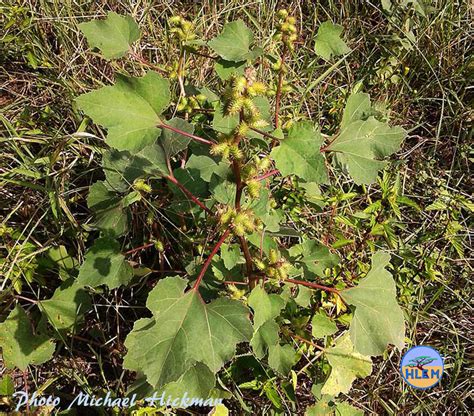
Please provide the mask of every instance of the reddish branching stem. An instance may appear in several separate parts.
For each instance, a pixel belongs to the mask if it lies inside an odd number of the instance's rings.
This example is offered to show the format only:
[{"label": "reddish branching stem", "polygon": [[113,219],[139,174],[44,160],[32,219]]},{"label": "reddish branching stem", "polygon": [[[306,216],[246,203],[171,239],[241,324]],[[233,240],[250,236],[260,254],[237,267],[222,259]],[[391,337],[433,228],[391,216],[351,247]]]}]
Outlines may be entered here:
[{"label": "reddish branching stem", "polygon": [[197,291],[202,280],[207,270],[210,265],[213,258],[217,253],[219,250],[221,246],[225,241],[229,235],[231,231],[229,227],[223,234],[212,250],[210,254],[206,260],[203,266],[193,287],[193,290]]},{"label": "reddish branching stem", "polygon": [[164,177],[176,185],[189,199],[195,203],[210,215],[214,215],[213,211],[210,209],[186,188],[173,176],[169,175],[168,175]]},{"label": "reddish branching stem", "polygon": [[255,180],[260,181],[266,179],[271,176],[276,175],[280,173],[279,170],[275,169],[270,171],[269,171],[255,178]]},{"label": "reddish branching stem", "polygon": [[317,284],[312,282],[303,281],[294,279],[286,279],[285,282],[291,283],[308,287],[314,289],[316,289],[334,293],[339,294],[339,290],[335,288]]},{"label": "reddish branching stem", "polygon": [[157,125],[157,127],[166,129],[170,130],[174,132],[190,138],[196,141],[210,146],[214,144],[214,142],[184,131],[164,123],[161,123]]},{"label": "reddish branching stem", "polygon": [[129,255],[134,253],[148,248],[154,245],[153,241],[145,244],[135,248],[129,250],[124,253],[125,255]]}]

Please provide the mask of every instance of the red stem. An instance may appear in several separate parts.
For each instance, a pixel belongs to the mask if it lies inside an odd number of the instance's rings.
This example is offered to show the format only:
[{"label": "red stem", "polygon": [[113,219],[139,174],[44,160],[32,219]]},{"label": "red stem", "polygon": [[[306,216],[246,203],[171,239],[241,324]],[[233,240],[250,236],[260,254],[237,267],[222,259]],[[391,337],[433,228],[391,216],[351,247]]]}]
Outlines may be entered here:
[{"label": "red stem", "polygon": [[294,279],[286,279],[285,282],[291,283],[308,287],[314,289],[318,289],[339,294],[339,290],[335,288],[325,286],[310,282],[303,281]]},{"label": "red stem", "polygon": [[260,181],[272,176],[280,173],[279,170],[275,169],[274,169],[259,176],[255,178],[255,180]]},{"label": "red stem", "polygon": [[155,243],[151,242],[143,245],[129,250],[124,253],[126,255],[128,255],[134,253],[138,251],[143,250],[154,245],[154,244]]},{"label": "red stem", "polygon": [[179,189],[195,203],[209,214],[214,215],[213,211],[211,210],[207,207],[194,195],[177,180],[174,176],[168,175],[164,177],[176,185]]},{"label": "red stem", "polygon": [[195,141],[209,145],[213,145],[215,143],[211,141],[187,132],[181,130],[172,126],[168,125],[164,123],[161,123],[156,127],[168,129],[174,132],[190,138],[195,140]]},{"label": "red stem", "polygon": [[270,138],[275,142],[277,142],[281,140],[281,138],[279,138],[271,134],[259,129],[252,127],[250,127],[250,129],[266,137]]},{"label": "red stem", "polygon": [[193,290],[197,291],[206,271],[211,263],[212,259],[216,253],[217,253],[221,246],[230,234],[231,230],[229,227],[224,233],[216,244],[208,257],[205,262],[203,266],[193,287]]}]

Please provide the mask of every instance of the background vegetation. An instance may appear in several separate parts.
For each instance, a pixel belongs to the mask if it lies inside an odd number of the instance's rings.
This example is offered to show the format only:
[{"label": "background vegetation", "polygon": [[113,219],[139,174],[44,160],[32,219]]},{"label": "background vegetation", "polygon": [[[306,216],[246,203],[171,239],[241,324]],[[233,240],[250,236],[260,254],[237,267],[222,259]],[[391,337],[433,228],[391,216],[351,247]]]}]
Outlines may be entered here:
[{"label": "background vegetation", "polygon": [[[473,357],[469,337],[472,332],[470,227],[472,180],[470,172],[472,124],[472,11],[467,1],[324,1],[320,2],[228,1],[219,2],[101,1],[9,1],[0,8],[1,29],[0,200],[0,322],[19,301],[26,309],[31,302],[51,295],[57,285],[58,269],[45,260],[61,246],[73,257],[65,269],[72,269],[82,262],[89,234],[84,226],[91,217],[85,201],[89,185],[100,177],[98,148],[104,147],[103,132],[89,125],[73,104],[73,99],[83,92],[112,82],[113,66],[124,67],[133,75],[143,74],[141,63],[108,62],[91,53],[76,24],[101,16],[111,10],[132,15],[145,33],[138,53],[162,67],[177,59],[176,50],[165,29],[167,19],[177,13],[196,23],[198,33],[207,40],[216,34],[227,20],[242,18],[255,33],[259,44],[271,52],[275,10],[286,6],[297,18],[301,35],[295,53],[290,57],[288,79],[294,90],[283,99],[282,111],[285,121],[307,115],[320,125],[324,134],[332,134],[350,92],[359,89],[369,93],[381,112],[390,111],[390,119],[410,132],[392,168],[386,170],[376,186],[357,187],[344,176],[337,177],[337,186],[314,201],[296,185],[284,182],[280,185],[292,193],[284,202],[289,227],[341,248],[349,273],[367,269],[372,245],[391,251],[400,299],[408,320],[407,345],[433,345],[445,358],[445,373],[440,385],[425,392],[411,389],[401,380],[398,370],[400,355],[395,350],[379,361],[371,377],[357,382],[347,400],[371,414],[466,413],[472,406],[469,361]],[[130,375],[122,373],[123,341],[140,312],[135,309],[133,290],[119,289],[94,296],[94,312],[88,314],[83,332],[77,334],[68,349],[58,354],[54,360],[27,373],[7,371],[0,366],[0,376],[12,378],[15,388],[70,394],[74,386],[84,391],[99,394],[105,386],[117,392],[125,391]],[[320,23],[329,19],[344,26],[344,37],[354,52],[338,65],[330,66],[312,53],[315,34]],[[313,400],[310,379],[301,378],[295,394],[296,409],[282,393],[283,408],[302,413]],[[237,388],[239,374],[227,381],[238,390],[249,407],[255,409],[272,409],[272,401],[258,390]],[[194,80],[213,87],[212,61],[202,56],[190,70]],[[180,247],[173,246],[178,229],[167,227],[163,240],[174,249],[166,254],[172,259],[180,253]],[[137,212],[133,219],[137,237],[147,226],[147,212]],[[131,259],[138,263],[158,255],[152,251],[136,252]],[[270,83],[273,75],[269,67],[259,66],[258,77]],[[10,411],[8,395],[2,401],[5,411]]]}]

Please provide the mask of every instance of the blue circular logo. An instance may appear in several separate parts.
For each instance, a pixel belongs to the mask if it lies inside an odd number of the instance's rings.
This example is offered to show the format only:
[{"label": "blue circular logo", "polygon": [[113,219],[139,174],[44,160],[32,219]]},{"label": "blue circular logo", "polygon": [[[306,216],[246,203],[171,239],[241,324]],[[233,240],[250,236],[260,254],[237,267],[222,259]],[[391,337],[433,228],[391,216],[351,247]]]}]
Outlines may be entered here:
[{"label": "blue circular logo", "polygon": [[411,386],[418,389],[428,389],[438,384],[442,376],[444,368],[444,364],[443,359],[435,348],[423,346],[417,346],[408,350],[404,355],[401,362],[400,369],[401,374],[404,380]]}]

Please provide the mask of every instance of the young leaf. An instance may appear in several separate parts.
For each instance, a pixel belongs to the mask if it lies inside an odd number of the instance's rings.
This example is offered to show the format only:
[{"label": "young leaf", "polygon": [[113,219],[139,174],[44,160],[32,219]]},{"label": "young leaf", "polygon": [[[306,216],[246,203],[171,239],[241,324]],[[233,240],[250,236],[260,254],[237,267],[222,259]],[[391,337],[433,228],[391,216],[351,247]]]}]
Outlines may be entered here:
[{"label": "young leaf", "polygon": [[0,345],[2,348],[2,354],[5,366],[11,368],[17,367],[22,371],[26,370],[27,366],[31,364],[41,364],[51,359],[55,349],[55,345],[48,336],[39,334],[33,334],[30,322],[26,313],[22,307],[17,305],[4,322],[0,324]]},{"label": "young leaf", "polygon": [[322,312],[315,314],[311,322],[312,328],[312,334],[314,338],[323,338],[326,336],[332,335],[337,332],[337,326],[327,315]]},{"label": "young leaf", "polygon": [[258,359],[262,359],[265,355],[270,347],[278,344],[279,340],[279,325],[272,319],[267,321],[259,327],[255,332],[250,342],[250,344],[253,350],[255,355]]},{"label": "young leaf", "polygon": [[[190,138],[181,134],[168,129],[162,129],[160,143],[164,150],[168,158],[187,148],[188,145],[191,140]],[[166,124],[185,132],[190,134],[194,133],[194,125],[180,118],[176,117],[166,122]]]},{"label": "young leaf", "polygon": [[404,346],[405,328],[403,313],[396,299],[396,286],[391,274],[384,268],[389,264],[390,254],[378,251],[372,255],[372,266],[367,276],[360,281],[357,287],[343,290],[340,294],[344,301],[356,308],[350,327],[350,336],[357,352],[367,355],[381,355],[388,344],[393,344],[401,350]]},{"label": "young leaf", "polygon": [[291,345],[280,345],[276,344],[269,347],[268,362],[269,366],[274,370],[279,373],[283,375],[287,375],[290,371],[293,366],[297,363],[298,359],[297,355],[295,351]]},{"label": "young leaf", "polygon": [[109,12],[106,19],[102,20],[93,20],[89,22],[79,24],[79,28],[83,32],[87,39],[90,47],[100,49],[103,56],[107,59],[111,59],[123,57],[128,51],[132,43],[139,39],[140,35],[139,28],[131,16],[122,16],[114,12]]},{"label": "young leaf", "polygon": [[254,36],[252,32],[248,28],[243,21],[239,19],[239,20],[225,24],[222,32],[217,36],[208,42],[208,46],[214,50],[219,56],[225,60],[235,62],[243,61],[256,58],[261,52],[260,48],[258,48],[254,51],[250,51],[250,45],[252,44]]},{"label": "young leaf", "polygon": [[116,193],[107,189],[105,181],[98,181],[89,187],[89,194],[87,198],[87,203],[89,208],[94,211],[96,220],[94,224],[94,227],[100,230],[105,234],[111,237],[117,237],[125,234],[128,228],[128,221],[127,214],[121,200]]},{"label": "young leaf", "polygon": [[90,309],[91,305],[90,297],[79,285],[75,284],[74,279],[70,279],[62,284],[54,293],[50,299],[41,301],[39,305],[54,328],[58,330],[65,330],[70,329],[82,322],[84,313]]},{"label": "young leaf", "polygon": [[357,184],[369,184],[375,181],[377,177],[378,171],[386,165],[385,161],[378,160],[390,155],[399,149],[401,143],[406,134],[402,127],[391,127],[384,123],[377,121],[374,117],[370,117],[366,120],[361,120],[348,124],[335,139],[327,146],[326,150],[337,152],[342,162],[347,165],[349,173]]},{"label": "young leaf", "polygon": [[358,377],[362,378],[371,374],[372,370],[372,362],[370,357],[364,356],[354,351],[354,347],[352,344],[349,334],[346,334],[339,338],[334,346],[325,351],[326,356],[331,367],[331,372],[326,382],[321,390],[322,394],[327,394],[335,396],[341,393],[348,393],[354,380]]},{"label": "young leaf", "polygon": [[331,268],[339,263],[339,258],[337,254],[332,254],[326,246],[314,240],[307,240],[302,243],[292,246],[289,250],[290,257],[291,256],[298,259],[298,261],[302,263],[306,270],[318,276],[322,276],[327,268]]},{"label": "young leaf", "polygon": [[272,319],[278,316],[285,303],[283,299],[278,294],[267,294],[263,288],[257,285],[252,291],[248,299],[248,303],[254,312],[254,326],[256,330],[267,321]]},{"label": "young leaf", "polygon": [[84,262],[80,268],[77,280],[77,285],[96,287],[101,285],[105,285],[112,289],[128,284],[133,276],[133,270],[120,251],[120,244],[112,238],[105,237],[95,240],[93,246],[87,251]]},{"label": "young leaf", "polygon": [[349,53],[351,50],[340,37],[343,30],[342,26],[327,21],[320,24],[315,41],[315,53],[328,61],[333,56],[340,56]]},{"label": "young leaf", "polygon": [[156,127],[160,120],[159,116],[162,110],[168,105],[169,97],[169,83],[155,72],[148,72],[143,78],[119,78],[115,85],[103,87],[97,90],[79,96],[76,100],[79,108],[92,118],[94,122],[108,128],[107,141],[110,146],[120,150],[128,150],[136,152],[155,142],[159,134],[160,130]]},{"label": "young leaf", "polygon": [[[183,293],[187,280],[177,277],[170,277],[160,281],[150,294],[151,298],[146,305],[153,310],[154,318],[138,320],[125,342],[128,352],[124,360],[124,366],[129,369],[143,372],[152,386],[159,388],[170,382],[177,381],[197,361],[206,365],[211,371],[216,372],[234,354],[236,343],[243,341],[248,341],[252,334],[252,329],[248,316],[248,309],[238,301],[222,298],[214,300],[210,304],[205,304],[197,291],[193,290]],[[146,339],[146,343],[141,342]]]},{"label": "young leaf", "polygon": [[361,93],[356,93],[350,95],[347,101],[344,111],[341,123],[341,130],[348,126],[351,123],[359,120],[363,120],[367,118],[372,114],[372,110],[370,98],[369,94]]},{"label": "young leaf", "polygon": [[239,76],[244,75],[246,61],[237,62],[227,61],[223,59],[218,59],[215,63],[214,68],[216,72],[221,80],[226,81],[234,75]]},{"label": "young leaf", "polygon": [[221,247],[221,251],[220,254],[226,268],[229,270],[233,269],[237,264],[241,262],[242,258],[241,252],[240,250],[240,246],[236,244],[227,244],[223,243]]},{"label": "young leaf", "polygon": [[274,148],[270,155],[274,160],[277,168],[283,176],[295,175],[309,182],[325,183],[327,180],[327,173],[325,165],[324,158],[321,154],[320,149],[323,139],[319,131],[313,126],[311,122],[296,122],[290,129],[288,133],[288,137],[280,142],[280,145]]}]

